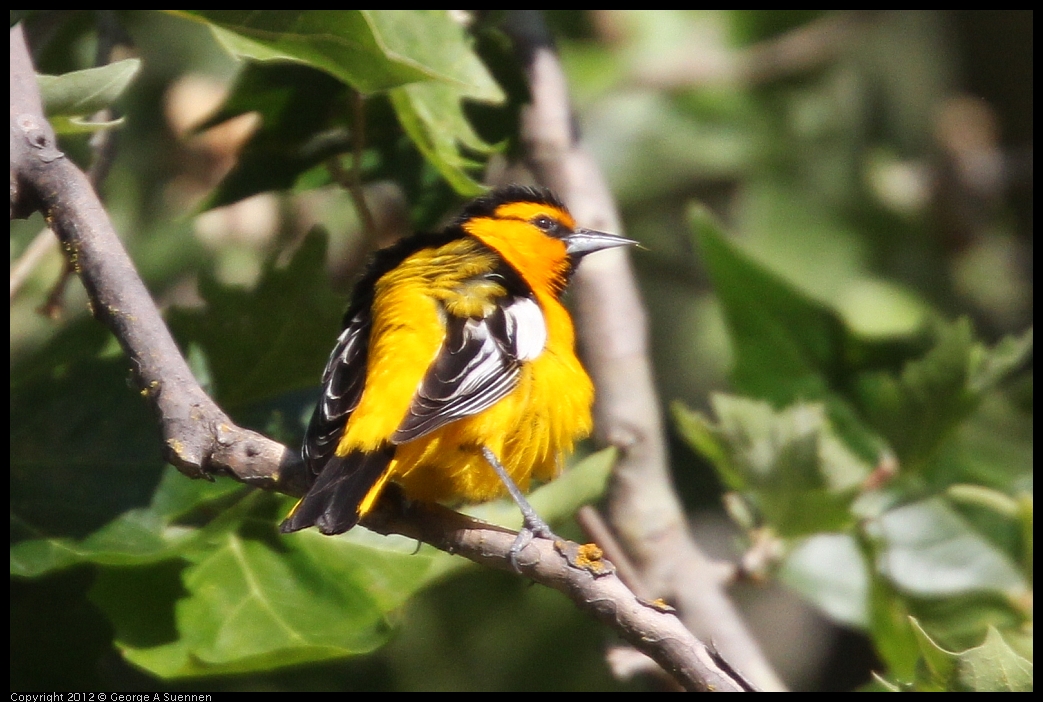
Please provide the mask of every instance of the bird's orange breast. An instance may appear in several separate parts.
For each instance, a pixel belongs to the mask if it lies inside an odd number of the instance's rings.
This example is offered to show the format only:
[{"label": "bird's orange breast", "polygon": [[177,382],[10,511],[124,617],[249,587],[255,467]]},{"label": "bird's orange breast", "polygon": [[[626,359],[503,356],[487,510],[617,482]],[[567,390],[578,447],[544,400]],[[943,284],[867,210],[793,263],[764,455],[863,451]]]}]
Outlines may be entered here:
[{"label": "bird's orange breast", "polygon": [[575,356],[572,326],[564,307],[554,300],[553,307],[544,311],[548,326],[548,343],[540,356],[524,365],[516,389],[491,407],[476,415],[460,419],[416,440],[398,446],[389,471],[391,480],[401,485],[409,496],[422,501],[458,501],[479,502],[505,495],[505,487],[480,452],[484,445],[496,454],[513,479],[523,490],[527,490],[532,479],[547,481],[559,474],[565,454],[571,451],[576,441],[588,436],[592,428],[591,410],[594,394],[593,384]]}]

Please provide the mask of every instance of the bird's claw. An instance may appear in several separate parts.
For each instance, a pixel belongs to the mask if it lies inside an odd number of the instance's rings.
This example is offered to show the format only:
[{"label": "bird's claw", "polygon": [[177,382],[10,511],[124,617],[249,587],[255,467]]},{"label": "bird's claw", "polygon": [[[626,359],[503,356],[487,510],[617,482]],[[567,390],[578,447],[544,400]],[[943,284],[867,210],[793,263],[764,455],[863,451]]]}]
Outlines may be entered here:
[{"label": "bird's claw", "polygon": [[526,519],[522,527],[519,531],[507,554],[508,562],[516,573],[521,572],[518,556],[536,537],[552,541],[561,540],[550,528],[547,524],[537,517],[535,520]]}]

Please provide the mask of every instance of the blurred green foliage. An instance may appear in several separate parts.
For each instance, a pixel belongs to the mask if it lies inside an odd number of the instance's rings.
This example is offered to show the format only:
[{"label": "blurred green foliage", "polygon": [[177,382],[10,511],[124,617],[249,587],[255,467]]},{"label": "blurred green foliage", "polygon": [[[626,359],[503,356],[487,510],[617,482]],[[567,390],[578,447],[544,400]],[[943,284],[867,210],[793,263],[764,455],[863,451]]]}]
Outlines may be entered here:
[{"label": "blurred green foliage", "polygon": [[[720,506],[720,485],[746,545],[776,544],[765,569],[831,619],[868,637],[876,653],[848,682],[884,689],[1031,689],[1032,648],[1031,97],[1031,14],[1012,12],[552,11],[546,17],[555,30],[584,136],[618,196],[629,234],[645,246],[635,257],[649,309],[658,379],[675,414],[675,479],[692,510]],[[236,420],[293,445],[300,440],[353,274],[371,245],[437,223],[517,150],[518,109],[528,96],[497,12],[461,19],[440,11],[83,12],[29,12],[24,20],[66,151],[86,167],[93,111],[114,106],[115,163],[102,188],[111,216],[201,382]],[[38,263],[12,304],[12,689],[619,689],[602,660],[607,633],[556,595],[408,543],[355,530],[336,540],[308,532],[284,539],[273,529],[290,502],[228,481],[191,482],[162,464],[155,425],[112,338],[87,316],[82,290],[70,289],[57,324],[36,314],[61,264],[56,251]],[[544,516],[563,516],[600,494],[611,458],[597,454],[533,496]],[[841,672],[813,660],[783,675],[796,687],[837,686]],[[357,172],[374,212],[377,231],[366,233],[340,180]],[[11,261],[22,254],[43,223],[12,223]],[[118,50],[96,69],[94,55],[112,43],[133,45],[134,60]],[[484,516],[510,519],[514,512],[490,504]]]}]

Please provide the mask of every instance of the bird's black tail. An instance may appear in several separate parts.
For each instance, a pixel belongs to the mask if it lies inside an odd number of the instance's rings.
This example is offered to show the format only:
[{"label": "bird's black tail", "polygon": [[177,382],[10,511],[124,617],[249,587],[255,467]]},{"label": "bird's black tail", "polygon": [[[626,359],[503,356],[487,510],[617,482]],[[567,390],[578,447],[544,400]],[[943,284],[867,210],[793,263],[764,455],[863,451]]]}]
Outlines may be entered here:
[{"label": "bird's black tail", "polygon": [[328,461],[307,493],[298,503],[280,526],[280,531],[286,534],[315,525],[323,534],[330,535],[343,533],[356,525],[361,517],[360,506],[373,487],[380,481],[394,454],[394,447],[372,452],[355,452],[343,457],[335,456]]}]

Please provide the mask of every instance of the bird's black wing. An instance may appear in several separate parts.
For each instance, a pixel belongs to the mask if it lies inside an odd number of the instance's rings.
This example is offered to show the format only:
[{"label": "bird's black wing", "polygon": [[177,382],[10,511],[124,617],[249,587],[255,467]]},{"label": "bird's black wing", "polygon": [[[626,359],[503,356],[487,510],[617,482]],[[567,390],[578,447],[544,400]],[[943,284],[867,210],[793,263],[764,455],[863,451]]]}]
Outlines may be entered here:
[{"label": "bird's black wing", "polygon": [[315,525],[325,534],[341,533],[353,527],[359,520],[358,506],[386,468],[393,455],[393,447],[371,453],[353,452],[345,456],[336,456],[336,449],[351,414],[359,404],[364,389],[371,319],[368,307],[362,307],[350,316],[324,371],[322,394],[305,436],[303,456],[313,481],[308,491],[280,527],[282,532],[287,533]]},{"label": "bird's black wing", "polygon": [[420,385],[404,421],[390,439],[398,444],[421,437],[457,419],[479,413],[503,398],[516,387],[523,363],[538,356],[546,344],[547,332],[542,310],[534,299],[525,295],[509,295],[500,300],[491,314],[484,317],[459,317],[447,313],[445,340],[436,358]]},{"label": "bird's black wing", "polygon": [[319,475],[332,458],[351,414],[359,404],[365,386],[368,357],[369,338],[372,326],[372,309],[376,285],[381,278],[418,250],[439,246],[462,235],[460,231],[449,230],[436,234],[419,234],[401,239],[391,246],[375,252],[352,292],[352,302],[345,315],[343,331],[324,371],[322,396],[306,433],[303,450],[304,459],[313,476]]},{"label": "bird's black wing", "polygon": [[349,417],[359,404],[365,384],[365,378],[368,356],[368,341],[371,325],[371,316],[368,308],[362,308],[349,319],[327,364],[323,377],[322,394],[306,433],[303,449],[303,457],[312,474],[317,476],[333,456]]}]

